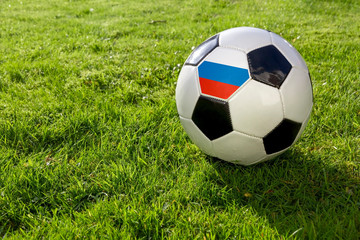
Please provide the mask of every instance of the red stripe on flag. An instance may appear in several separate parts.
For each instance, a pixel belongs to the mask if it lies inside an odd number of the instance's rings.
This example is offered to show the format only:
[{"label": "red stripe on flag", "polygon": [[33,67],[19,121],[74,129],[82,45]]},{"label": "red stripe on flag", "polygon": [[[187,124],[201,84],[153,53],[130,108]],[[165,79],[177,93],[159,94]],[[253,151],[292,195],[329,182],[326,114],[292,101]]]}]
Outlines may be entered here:
[{"label": "red stripe on flag", "polygon": [[239,86],[232,85],[225,83],[220,82],[207,79],[199,77],[200,84],[201,88],[201,92],[205,94],[220,98],[225,99],[229,98],[239,87]]}]

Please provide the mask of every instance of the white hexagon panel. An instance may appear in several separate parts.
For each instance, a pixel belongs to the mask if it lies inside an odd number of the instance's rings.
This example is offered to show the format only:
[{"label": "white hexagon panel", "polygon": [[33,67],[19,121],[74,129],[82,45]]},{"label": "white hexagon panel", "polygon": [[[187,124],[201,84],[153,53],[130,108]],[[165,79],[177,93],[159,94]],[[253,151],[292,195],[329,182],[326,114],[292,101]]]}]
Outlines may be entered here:
[{"label": "white hexagon panel", "polygon": [[224,31],[220,33],[219,46],[233,48],[244,51],[246,53],[257,48],[272,44],[270,35],[268,31],[256,28],[248,27],[241,27],[239,28],[235,28]]},{"label": "white hexagon panel", "polygon": [[229,100],[229,105],[233,129],[246,134],[257,137],[263,137],[276,127],[283,119],[283,114],[282,103],[278,89],[253,80],[250,80],[247,84],[242,87],[233,98]]},{"label": "white hexagon panel", "polygon": [[[226,135],[213,141],[214,148],[216,157],[236,164],[250,165],[266,157],[266,154],[263,143],[261,138],[253,137],[234,131]],[[245,151],[238,151],[241,149],[247,150]]]},{"label": "white hexagon panel", "polygon": [[[309,75],[305,70],[301,70],[296,68],[292,68],[286,80],[280,88],[280,93],[282,97],[284,108],[284,112],[285,118],[301,123],[305,121],[308,115],[312,108],[313,100],[311,81]],[[301,99],[301,101],[298,100]]]},{"label": "white hexagon panel", "polygon": [[311,110],[308,114],[308,115],[302,124],[298,134],[297,134],[296,138],[294,142],[296,142],[300,137],[305,129],[305,127],[306,127],[309,120],[310,120],[311,112]]},{"label": "white hexagon panel", "polygon": [[198,83],[198,79],[197,68],[193,66],[189,65],[184,65],[181,71],[178,78],[182,80],[177,82],[176,93],[176,97],[177,109],[180,116],[190,119],[192,115],[196,102],[200,95],[200,92]]}]

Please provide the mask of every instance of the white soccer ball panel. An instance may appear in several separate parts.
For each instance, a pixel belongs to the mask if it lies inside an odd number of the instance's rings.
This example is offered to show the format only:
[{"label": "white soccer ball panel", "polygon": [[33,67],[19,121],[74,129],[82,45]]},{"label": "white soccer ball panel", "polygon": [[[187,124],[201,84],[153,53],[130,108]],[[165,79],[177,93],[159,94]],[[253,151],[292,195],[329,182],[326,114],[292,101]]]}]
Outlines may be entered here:
[{"label": "white soccer ball panel", "polygon": [[283,119],[283,112],[281,98],[278,89],[253,80],[250,80],[237,92],[229,102],[230,113],[234,130],[250,135],[258,137],[263,137],[276,127]]},{"label": "white soccer ball panel", "polygon": [[185,118],[191,119],[192,114],[198,98],[199,98],[200,94],[198,79],[197,68],[193,66],[188,65],[184,65],[182,68],[178,78],[176,90],[176,100],[177,108],[179,115]]},{"label": "white soccer ball panel", "polygon": [[300,129],[295,140],[294,141],[295,144],[299,138],[300,138],[308,123],[311,115],[311,108],[310,110],[305,120],[304,120]]},{"label": "white soccer ball panel", "polygon": [[256,28],[248,27],[241,27],[237,28],[234,28],[221,32],[219,38],[219,45],[225,47],[235,48],[243,51],[247,53],[255,49],[268,45],[272,43],[270,35],[268,31]]},{"label": "white soccer ball panel", "polygon": [[180,121],[185,130],[185,131],[193,142],[195,144],[204,152],[209,155],[214,156],[214,153],[212,143],[201,131],[194,123],[191,119],[187,119],[180,116]]},{"label": "white soccer ball panel", "polygon": [[250,165],[259,160],[265,157],[266,155],[262,139],[250,136],[234,131],[226,135],[213,141],[213,145],[215,152],[215,156],[221,159],[237,164],[246,165]]},{"label": "white soccer ball panel", "polygon": [[284,112],[285,118],[301,123],[306,119],[308,115],[312,108],[313,98],[311,82],[310,78],[308,73],[302,70],[296,68],[292,68],[292,69],[284,82],[280,88],[280,93],[282,97],[284,108]]},{"label": "white soccer ball panel", "polygon": [[270,34],[272,41],[273,45],[275,45],[279,50],[288,60],[293,67],[297,67],[306,70],[304,71],[308,71],[307,65],[306,64],[299,52],[288,42],[277,34],[271,32]]},{"label": "white soccer ball panel", "polygon": [[227,65],[240,68],[247,69],[249,68],[246,54],[244,52],[233,49],[220,47],[218,47],[212,51],[204,60],[204,61],[208,61],[225,65]]}]

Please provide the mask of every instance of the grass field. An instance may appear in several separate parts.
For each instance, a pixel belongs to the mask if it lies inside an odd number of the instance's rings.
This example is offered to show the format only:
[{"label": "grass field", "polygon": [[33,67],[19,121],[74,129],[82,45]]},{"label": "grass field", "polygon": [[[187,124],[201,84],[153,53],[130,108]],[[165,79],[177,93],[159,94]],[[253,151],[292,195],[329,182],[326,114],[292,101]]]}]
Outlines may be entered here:
[{"label": "grass field", "polygon": [[[0,0],[0,238],[11,239],[163,239],[360,239],[360,1],[300,0],[241,0],[194,0],[188,1],[152,0],[98,0],[94,1],[76,0]],[[252,26],[267,29],[281,35],[295,46],[307,62],[312,77],[315,101],[311,119],[301,139],[283,155],[269,162],[250,167],[237,166],[210,158],[200,151],[190,140],[181,127],[177,114],[174,95],[179,71],[192,48],[216,33],[237,26]]]}]

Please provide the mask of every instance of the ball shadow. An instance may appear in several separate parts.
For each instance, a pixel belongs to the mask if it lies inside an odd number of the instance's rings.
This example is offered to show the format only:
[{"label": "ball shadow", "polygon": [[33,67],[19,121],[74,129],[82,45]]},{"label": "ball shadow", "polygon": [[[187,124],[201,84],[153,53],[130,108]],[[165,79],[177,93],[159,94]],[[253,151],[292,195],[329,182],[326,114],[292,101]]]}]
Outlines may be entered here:
[{"label": "ball shadow", "polygon": [[[213,168],[214,174],[211,178],[220,187],[226,186],[230,191],[223,203],[236,201],[239,205],[250,207],[260,216],[266,219],[272,227],[276,228],[279,233],[286,236],[295,235],[299,237],[312,238],[310,231],[317,231],[315,237],[325,229],[332,231],[332,221],[338,221],[339,226],[344,225],[346,234],[346,226],[352,221],[360,225],[358,218],[360,203],[358,197],[360,195],[359,180],[354,178],[349,169],[338,165],[325,164],[320,154],[300,151],[293,147],[282,155],[270,161],[247,167],[231,164],[218,159],[209,157],[209,161]],[[357,234],[354,226],[352,234]],[[346,217],[345,212],[351,214]],[[333,229],[335,234],[337,230]]]}]

